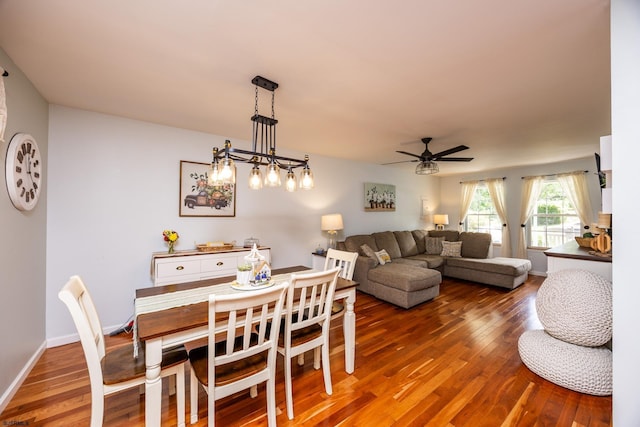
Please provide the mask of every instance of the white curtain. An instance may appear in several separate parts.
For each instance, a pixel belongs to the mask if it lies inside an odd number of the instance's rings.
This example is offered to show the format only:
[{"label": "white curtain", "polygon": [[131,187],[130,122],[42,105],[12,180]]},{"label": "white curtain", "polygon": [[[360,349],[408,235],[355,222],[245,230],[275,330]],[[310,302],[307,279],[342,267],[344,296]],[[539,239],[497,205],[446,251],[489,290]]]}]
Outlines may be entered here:
[{"label": "white curtain", "polygon": [[7,118],[6,97],[4,85],[4,77],[1,76],[5,71],[0,65],[0,142],[4,142],[4,134],[6,127]]},{"label": "white curtain", "polygon": [[489,179],[485,181],[491,198],[502,225],[502,237],[501,254],[505,257],[511,257],[511,251],[509,225],[507,219],[506,204],[504,186],[504,181],[501,177],[496,179]]},{"label": "white curtain", "polygon": [[523,180],[523,187],[522,192],[520,220],[521,229],[519,235],[517,254],[517,258],[527,259],[526,224],[531,216],[536,205],[536,202],[540,194],[544,177],[525,177]]},{"label": "white curtain", "polygon": [[459,216],[459,225],[458,227],[459,231],[462,231],[462,225],[465,219],[466,219],[467,213],[475,193],[475,191],[478,185],[478,181],[462,182],[461,205]]},{"label": "white curtain", "polygon": [[591,203],[584,171],[578,171],[564,174],[558,174],[557,178],[565,194],[569,199],[575,208],[578,215],[583,225],[590,225],[592,222],[592,216]]}]

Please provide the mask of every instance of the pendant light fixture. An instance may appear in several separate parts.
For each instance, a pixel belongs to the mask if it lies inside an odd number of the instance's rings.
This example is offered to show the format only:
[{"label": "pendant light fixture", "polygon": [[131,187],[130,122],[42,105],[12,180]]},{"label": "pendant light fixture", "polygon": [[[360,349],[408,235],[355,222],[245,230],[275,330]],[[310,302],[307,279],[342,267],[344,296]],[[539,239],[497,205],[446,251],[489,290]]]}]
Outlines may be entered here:
[{"label": "pendant light fixture", "polygon": [[[223,149],[214,148],[209,177],[210,184],[215,185],[235,183],[235,163],[249,163],[253,165],[249,175],[249,188],[258,190],[264,187],[278,187],[282,185],[280,169],[287,170],[285,185],[286,191],[294,191],[298,188],[298,184],[293,169],[302,168],[299,181],[299,188],[307,190],[314,188],[314,181],[313,174],[309,166],[309,156],[305,155],[304,160],[280,156],[276,154],[276,126],[278,122],[275,118],[274,106],[275,102],[275,91],[278,87],[278,84],[260,76],[256,76],[251,80],[255,87],[255,107],[254,114],[251,118],[253,124],[252,147],[251,151],[233,148],[230,141],[226,141]],[[259,89],[271,91],[271,117],[260,115],[258,109]],[[261,170],[261,166],[266,166],[264,176]]]}]

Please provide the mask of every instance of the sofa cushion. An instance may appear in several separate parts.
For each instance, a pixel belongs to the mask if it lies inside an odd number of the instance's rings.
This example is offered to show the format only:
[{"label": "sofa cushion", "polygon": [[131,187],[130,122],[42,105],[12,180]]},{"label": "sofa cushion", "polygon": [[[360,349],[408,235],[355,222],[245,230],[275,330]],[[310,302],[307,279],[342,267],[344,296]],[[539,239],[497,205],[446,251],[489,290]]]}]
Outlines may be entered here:
[{"label": "sofa cushion", "polygon": [[347,251],[354,252],[358,252],[362,256],[367,256],[362,250],[362,245],[366,244],[374,251],[378,251],[379,249],[374,238],[370,235],[354,235],[346,238],[344,242]]},{"label": "sofa cushion", "polygon": [[454,242],[442,241],[442,251],[440,255],[446,257],[461,257],[462,242]]},{"label": "sofa cushion", "polygon": [[488,257],[489,249],[492,242],[492,238],[490,233],[466,232],[460,232],[459,239],[462,243],[461,256],[467,258],[472,258],[483,259]]},{"label": "sofa cushion", "polygon": [[429,232],[429,236],[434,237],[438,237],[443,236],[445,237],[445,241],[452,241],[454,242],[459,240],[459,232],[456,230],[430,230]]},{"label": "sofa cushion", "polygon": [[377,266],[379,262],[378,261],[375,251],[368,245],[364,243],[361,247],[362,252],[368,257],[373,260],[374,260],[374,266]]},{"label": "sofa cushion", "polygon": [[441,273],[437,271],[409,265],[388,264],[369,271],[368,280],[408,292],[416,291],[439,285],[442,280]]},{"label": "sofa cushion", "polygon": [[442,243],[444,240],[444,236],[436,237],[425,236],[424,239],[425,253],[429,255],[440,255],[442,251]]},{"label": "sofa cushion", "polygon": [[418,253],[420,254],[425,253],[426,249],[424,245],[424,240],[427,235],[428,237],[428,231],[424,230],[414,230],[411,232],[413,236],[416,243]]},{"label": "sofa cushion", "polygon": [[444,258],[439,255],[420,254],[407,258],[400,259],[403,261],[421,261],[426,263],[426,268],[435,269],[439,269],[444,263]]},{"label": "sofa cushion", "polygon": [[383,249],[374,253],[378,261],[381,265],[384,265],[391,262],[391,258],[387,252],[385,252],[387,251]]},{"label": "sofa cushion", "polygon": [[531,268],[531,263],[528,259],[524,259],[500,257],[495,258],[481,259],[459,258],[448,258],[446,262],[448,266],[465,268],[471,270],[482,271],[492,273],[497,273],[515,277],[516,277],[529,272]]},{"label": "sofa cushion", "polygon": [[401,251],[397,241],[393,232],[390,231],[378,232],[371,234],[375,240],[378,250],[385,249],[392,259],[398,258],[402,257]]},{"label": "sofa cushion", "polygon": [[416,255],[418,254],[418,250],[415,239],[410,231],[394,231],[393,233],[399,246],[401,253],[402,257],[406,257]]},{"label": "sofa cushion", "polygon": [[422,268],[429,268],[427,261],[423,259],[417,258],[421,255],[417,255],[407,258],[398,258],[392,261],[397,264],[403,264],[421,267]]}]

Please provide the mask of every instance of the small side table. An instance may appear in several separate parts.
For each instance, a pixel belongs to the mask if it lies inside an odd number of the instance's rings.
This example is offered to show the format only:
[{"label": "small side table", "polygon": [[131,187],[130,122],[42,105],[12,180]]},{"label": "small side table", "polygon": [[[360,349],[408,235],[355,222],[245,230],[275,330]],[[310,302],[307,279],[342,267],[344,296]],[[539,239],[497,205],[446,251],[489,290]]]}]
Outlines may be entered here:
[{"label": "small side table", "polygon": [[311,267],[315,270],[321,271],[324,270],[325,261],[327,253],[326,252],[320,253],[312,252],[312,263]]}]

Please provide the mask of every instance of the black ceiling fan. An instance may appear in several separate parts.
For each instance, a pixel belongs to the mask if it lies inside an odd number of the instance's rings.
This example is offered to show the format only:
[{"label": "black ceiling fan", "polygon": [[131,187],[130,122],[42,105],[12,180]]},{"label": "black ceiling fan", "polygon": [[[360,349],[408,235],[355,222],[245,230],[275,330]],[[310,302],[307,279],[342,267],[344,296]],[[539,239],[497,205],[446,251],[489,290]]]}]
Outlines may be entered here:
[{"label": "black ceiling fan", "polygon": [[417,159],[386,163],[383,164],[391,164],[409,162],[432,162],[441,161],[464,162],[468,162],[474,159],[470,157],[445,157],[470,148],[464,145],[460,145],[434,154],[429,151],[428,144],[432,139],[431,137],[426,137],[421,139],[425,145],[425,149],[423,153],[419,155],[403,151],[396,151],[396,152],[414,157]]}]

